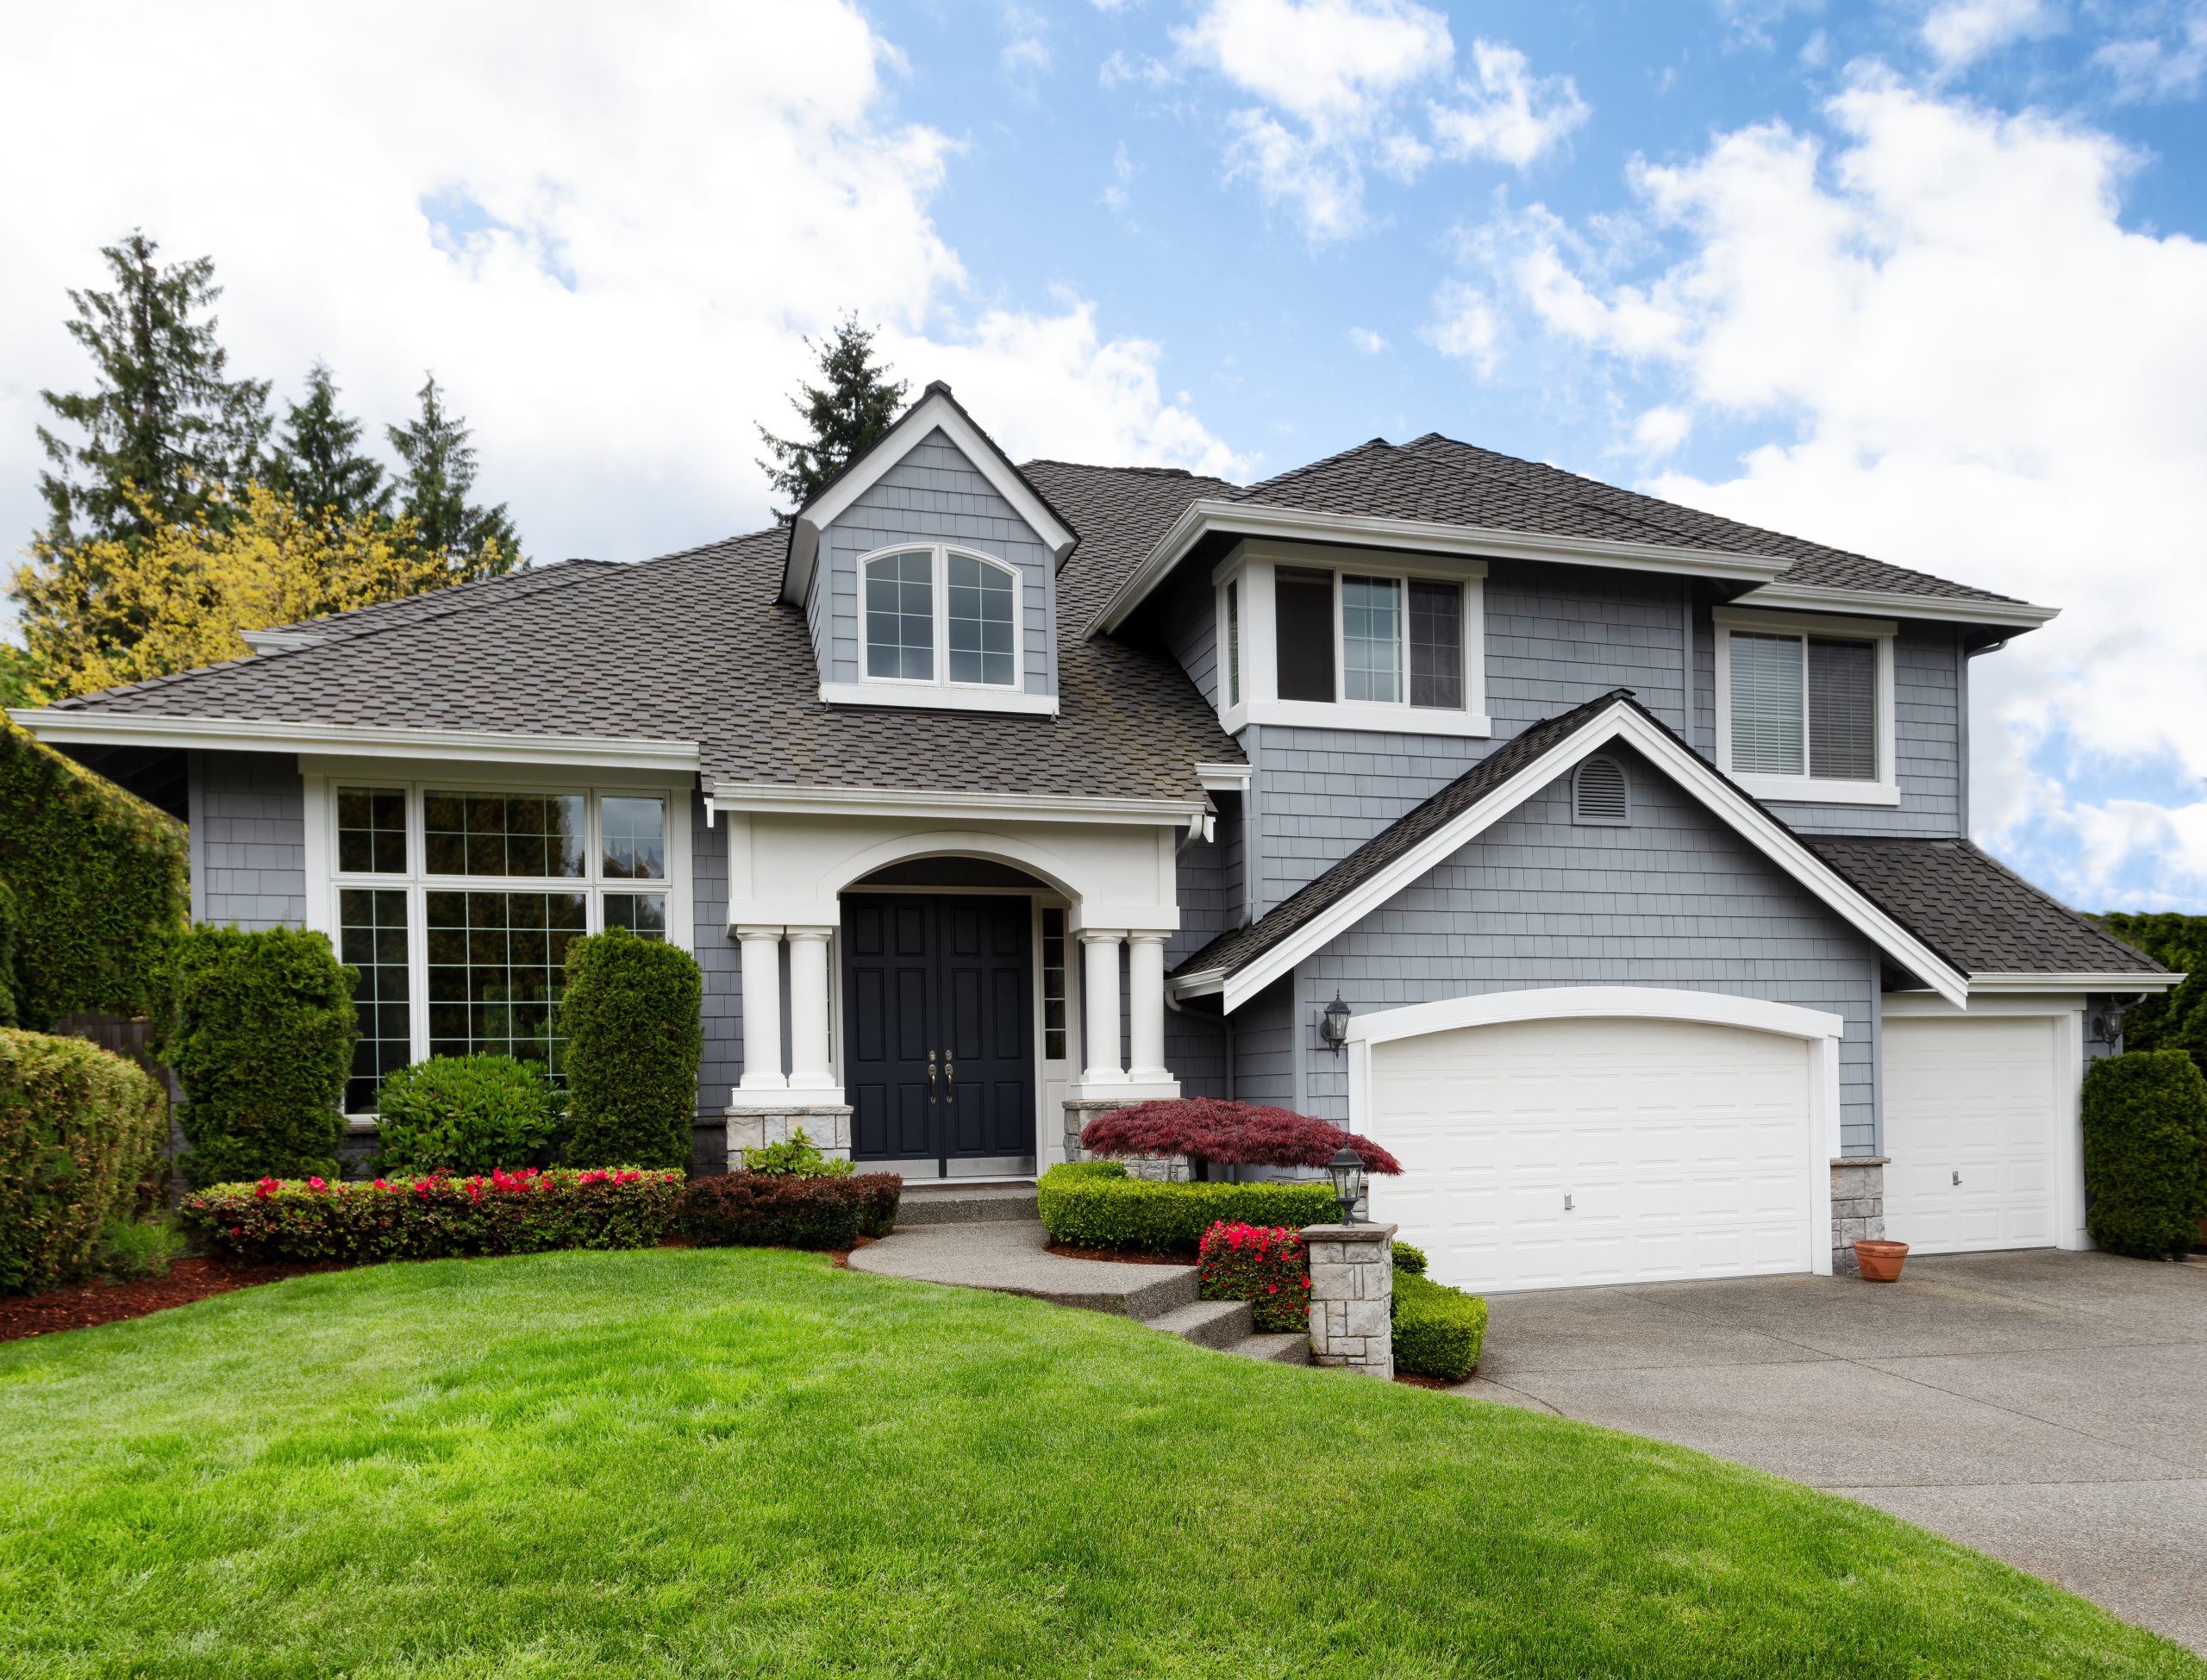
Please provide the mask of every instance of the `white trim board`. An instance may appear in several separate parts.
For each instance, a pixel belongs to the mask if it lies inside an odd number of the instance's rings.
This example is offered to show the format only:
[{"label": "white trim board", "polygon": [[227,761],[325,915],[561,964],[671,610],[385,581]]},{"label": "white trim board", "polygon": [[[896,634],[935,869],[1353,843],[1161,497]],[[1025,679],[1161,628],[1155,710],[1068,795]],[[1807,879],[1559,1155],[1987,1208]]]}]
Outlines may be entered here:
[{"label": "white trim board", "polygon": [[369,758],[424,758],[577,767],[645,767],[695,773],[700,764],[699,744],[689,740],[318,724],[47,709],[9,709],[9,718],[47,744],[122,744],[216,750],[311,753]]},{"label": "white trim board", "polygon": [[1155,800],[1098,796],[1027,795],[953,790],[892,790],[722,783],[714,784],[707,792],[708,815],[714,811],[913,817],[983,821],[1011,819],[1029,821],[1122,824],[1196,830],[1211,809],[1207,794],[1192,799]]},{"label": "white trim board", "polygon": [[1621,740],[1666,772],[1778,867],[1929,989],[1959,1006],[1967,996],[1968,979],[1812,853],[1788,831],[1701,759],[1624,700],[1618,700],[1447,823],[1230,976],[1218,971],[1183,977],[1173,989],[1181,996],[1221,992],[1226,1013],[1236,1009],[1604,746]]},{"label": "white trim board", "polygon": [[1060,705],[1056,696],[1031,694],[1009,688],[869,678],[857,683],[822,681],[817,696],[823,703],[924,711],[966,711],[1003,714],[1058,715]]},{"label": "white trim board", "polygon": [[2058,616],[2061,609],[2017,602],[1985,602],[1960,597],[1921,595],[1898,591],[1843,589],[1799,584],[1771,584],[1741,596],[1738,605],[1818,612],[1843,611],[1890,613],[1903,618],[2013,628],[2021,632],[2035,628]]}]

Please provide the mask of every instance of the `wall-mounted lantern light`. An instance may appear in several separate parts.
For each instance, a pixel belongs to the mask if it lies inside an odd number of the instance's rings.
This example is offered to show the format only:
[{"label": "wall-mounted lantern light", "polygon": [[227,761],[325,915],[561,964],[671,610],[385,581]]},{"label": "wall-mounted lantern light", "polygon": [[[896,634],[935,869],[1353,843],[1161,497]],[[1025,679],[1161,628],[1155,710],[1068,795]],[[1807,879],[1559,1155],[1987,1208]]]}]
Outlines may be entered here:
[{"label": "wall-mounted lantern light", "polygon": [[1346,1042],[1352,1012],[1337,993],[1335,998],[1325,1008],[1319,1020],[1319,1035],[1322,1046],[1339,1055]]}]

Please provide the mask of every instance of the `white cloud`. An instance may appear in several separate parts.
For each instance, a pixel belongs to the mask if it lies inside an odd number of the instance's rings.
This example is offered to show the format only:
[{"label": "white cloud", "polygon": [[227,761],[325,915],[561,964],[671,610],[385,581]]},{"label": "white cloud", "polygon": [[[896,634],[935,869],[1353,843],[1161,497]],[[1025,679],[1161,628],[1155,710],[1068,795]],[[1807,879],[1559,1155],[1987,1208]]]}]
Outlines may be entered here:
[{"label": "white cloud", "polygon": [[1822,9],[1822,0],[1715,0],[1715,10],[1727,29],[1727,45],[1768,50],[1775,46],[1772,30],[1791,12],[1815,13]]},{"label": "white cloud", "polygon": [[1944,68],[1956,71],[1990,53],[2024,39],[2040,39],[2059,32],[2066,24],[2059,8],[2048,0],[1937,0],[1922,24],[1921,39]]},{"label": "white cloud", "polygon": [[1351,328],[1347,334],[1353,347],[1361,353],[1369,356],[1376,356],[1386,353],[1390,347],[1388,340],[1379,333],[1372,329],[1359,326]]},{"label": "white cloud", "polygon": [[1685,442],[1692,429],[1692,417],[1685,409],[1668,405],[1660,405],[1646,410],[1636,418],[1633,429],[1634,444],[1642,452],[1655,458],[1672,453]]},{"label": "white cloud", "polygon": [[[1548,333],[1672,389],[1671,407],[1790,428],[1793,440],[1755,448],[1730,478],[1662,477],[1655,493],[2065,609],[2062,618],[1973,665],[1978,829],[2024,860],[2082,858],[2072,891],[2180,891],[2207,904],[2207,815],[2186,815],[2207,772],[2207,665],[2198,640],[2207,615],[2207,573],[2191,562],[2206,521],[2207,245],[2125,230],[2119,215],[2122,185],[2138,161],[2104,132],[2035,115],[2003,116],[1867,76],[1829,103],[1833,149],[1775,123],[1722,134],[1694,162],[1634,174],[1647,231],[1679,242],[1684,254],[1635,283],[1570,271],[1571,244],[1529,216],[1496,235],[1494,270]],[[2066,803],[2065,783],[2116,792]],[[2147,777],[2179,791],[2132,798]],[[2117,883],[2110,860],[2125,855],[2134,871]]]},{"label": "white cloud", "polygon": [[1175,73],[1170,66],[1150,55],[1130,56],[1122,49],[1115,49],[1098,66],[1098,83],[1105,91],[1112,91],[1124,84],[1135,84],[1154,87],[1173,80]]},{"label": "white cloud", "polygon": [[1005,39],[998,55],[999,67],[1022,101],[1035,98],[1037,81],[1053,66],[1053,53],[1047,38],[1047,20],[1022,6],[1007,7],[1003,16]]},{"label": "white cloud", "polygon": [[1443,356],[1463,362],[1478,378],[1490,377],[1498,364],[1502,343],[1502,321],[1491,297],[1481,289],[1454,278],[1443,283],[1433,297],[1432,318],[1420,335]]},{"label": "white cloud", "polygon": [[1556,147],[1591,114],[1569,76],[1535,77],[1526,55],[1515,48],[1480,40],[1473,43],[1473,77],[1457,84],[1460,103],[1433,105],[1430,117],[1435,139],[1444,154],[1456,158],[1479,156],[1524,168]]},{"label": "white cloud", "polygon": [[1116,215],[1124,216],[1130,206],[1130,186],[1135,172],[1124,141],[1116,146],[1112,163],[1110,178],[1104,190],[1101,202]]},{"label": "white cloud", "polygon": [[[351,409],[375,425],[407,415],[424,367],[434,367],[476,428],[488,494],[510,502],[533,553],[632,558],[763,524],[768,505],[752,422],[789,425],[785,397],[810,361],[800,340],[847,308],[878,323],[900,375],[949,378],[1009,450],[1218,466],[1232,456],[1185,406],[1160,395],[1158,346],[1106,334],[1078,297],[970,319],[963,265],[932,222],[931,202],[957,153],[941,133],[894,118],[885,95],[896,56],[852,5],[728,9],[703,3],[610,14],[580,6],[302,8],[272,3],[211,12],[166,6],[53,9],[0,54],[0,528],[19,542],[36,526],[38,388],[81,389],[89,367],[61,328],[66,286],[103,284],[96,248],[142,224],[174,259],[212,253],[227,290],[219,310],[234,366],[293,392],[313,357],[331,362]],[[175,87],[251,86],[253,98],[204,101],[192,116],[195,156],[253,159],[252,169],[143,167],[169,141]],[[108,117],[88,128],[77,120],[96,95]]]},{"label": "white cloud", "polygon": [[2116,97],[2125,101],[2185,97],[2198,93],[2207,78],[2207,4],[2194,4],[2185,16],[2171,20],[2166,33],[2131,36],[2105,44],[2094,53],[2092,60],[2115,77]]},{"label": "white cloud", "polygon": [[1358,122],[1401,87],[1444,73],[1454,58],[1447,18],[1407,0],[1215,0],[1193,25],[1173,32],[1184,52],[1287,114],[1307,122]]}]

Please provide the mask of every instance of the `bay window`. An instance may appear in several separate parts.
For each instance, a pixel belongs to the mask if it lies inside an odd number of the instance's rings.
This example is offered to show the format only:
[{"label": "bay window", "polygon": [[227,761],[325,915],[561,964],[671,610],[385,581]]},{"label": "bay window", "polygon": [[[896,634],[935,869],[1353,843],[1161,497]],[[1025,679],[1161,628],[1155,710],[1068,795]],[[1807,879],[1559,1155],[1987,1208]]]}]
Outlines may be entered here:
[{"label": "bay window", "polygon": [[1892,653],[1896,627],[1887,621],[1800,616],[1741,609],[1719,609],[1715,615],[1718,765],[1758,796],[1819,803],[1896,803],[1898,795],[1893,755]]}]

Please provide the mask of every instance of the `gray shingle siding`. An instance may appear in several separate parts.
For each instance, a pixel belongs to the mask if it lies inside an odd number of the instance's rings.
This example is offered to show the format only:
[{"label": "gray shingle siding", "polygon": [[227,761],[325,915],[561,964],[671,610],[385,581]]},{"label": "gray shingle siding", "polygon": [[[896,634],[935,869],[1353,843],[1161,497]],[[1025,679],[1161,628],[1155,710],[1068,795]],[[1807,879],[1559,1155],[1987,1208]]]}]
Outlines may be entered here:
[{"label": "gray shingle siding", "polygon": [[1220,705],[1217,665],[1218,613],[1216,592],[1206,565],[1183,566],[1169,587],[1172,594],[1163,610],[1166,646],[1210,705]]},{"label": "gray shingle siding", "polygon": [[1499,740],[1611,689],[1629,687],[1641,704],[1675,728],[1682,724],[1684,608],[1677,582],[1670,578],[1568,566],[1495,562],[1485,587],[1487,706]]},{"label": "gray shingle siding", "polygon": [[1873,1020],[1878,1003],[1875,954],[1869,945],[1638,755],[1621,752],[1634,781],[1634,821],[1626,828],[1575,827],[1570,821],[1567,778],[1556,783],[1297,967],[1289,1037],[1303,1063],[1306,1111],[1346,1121],[1346,1061],[1315,1046],[1315,1015],[1337,991],[1356,1013],[1452,996],[1539,986],[1629,984],[1730,992],[1831,1012],[1847,1022],[1841,1059],[1843,1144],[1848,1153],[1876,1152]]},{"label": "gray shingle siding", "polygon": [[860,678],[859,557],[910,538],[964,544],[1016,565],[1022,576],[1022,635],[1023,687],[1028,694],[1054,694],[1058,684],[1053,643],[1055,557],[949,438],[937,429],[916,446],[823,531],[807,609],[823,668],[834,682],[857,682]]},{"label": "gray shingle siding", "polygon": [[191,905],[194,920],[252,929],[303,925],[306,908],[303,787],[294,755],[284,753],[206,753],[199,755],[191,783]]},{"label": "gray shingle siding", "polygon": [[742,1049],[739,946],[727,928],[727,837],[723,831],[705,827],[703,799],[696,796],[691,801],[692,894],[694,952],[702,970],[701,1015],[703,1034],[697,1102],[699,1116],[718,1118],[727,1103],[729,1090],[741,1077]]},{"label": "gray shingle siding", "polygon": [[1236,1099],[1250,1102],[1293,1107],[1297,1096],[1293,1037],[1294,1008],[1293,980],[1285,978],[1242,1006],[1235,1015],[1233,1084]]}]

